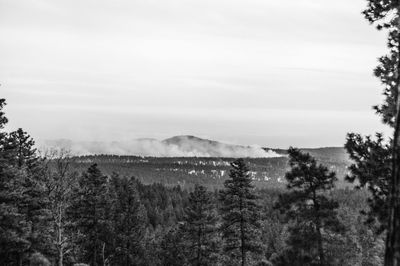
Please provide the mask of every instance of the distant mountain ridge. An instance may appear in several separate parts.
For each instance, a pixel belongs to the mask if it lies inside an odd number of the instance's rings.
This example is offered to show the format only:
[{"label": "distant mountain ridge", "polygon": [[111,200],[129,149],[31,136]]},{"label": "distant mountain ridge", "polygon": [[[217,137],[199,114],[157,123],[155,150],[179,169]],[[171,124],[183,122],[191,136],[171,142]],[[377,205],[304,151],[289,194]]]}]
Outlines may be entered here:
[{"label": "distant mountain ridge", "polygon": [[233,158],[242,157],[256,158],[263,157],[280,157],[281,155],[273,151],[254,146],[248,146],[232,144],[228,144],[217,141],[205,139],[189,135],[183,135],[181,136],[176,136],[160,141],[160,140],[144,138],[127,141],[114,141],[110,142],[88,141],[54,140],[45,141],[42,145],[43,148],[61,148],[69,150],[75,155],[88,155],[103,154],[148,156],[155,157],[229,157]]},{"label": "distant mountain ridge", "polygon": [[[106,174],[118,173],[129,176],[133,175],[145,183],[161,183],[169,185],[180,185],[184,187],[190,187],[198,183],[204,184],[213,189],[222,187],[224,181],[229,173],[230,165],[234,157],[247,157],[245,161],[249,164],[251,176],[257,187],[265,187],[284,186],[284,176],[288,168],[287,150],[255,147],[222,143],[217,141],[201,138],[194,136],[187,135],[183,136],[176,136],[162,140],[150,139],[141,139],[124,142],[76,142],[68,140],[50,141],[47,146],[69,149],[75,155],[83,155],[74,159],[74,168],[81,171],[85,170],[93,163],[97,163]],[[335,171],[339,179],[338,187],[349,185],[344,181],[350,161],[344,147],[324,147],[322,148],[301,148],[302,151],[310,153],[319,162],[327,166],[331,171]]]},{"label": "distant mountain ridge", "polygon": [[179,145],[183,143],[184,142],[190,141],[201,142],[206,143],[212,145],[216,145],[220,144],[220,142],[212,140],[200,138],[192,135],[180,135],[178,136],[173,136],[173,137],[162,140],[162,142],[168,144]]}]

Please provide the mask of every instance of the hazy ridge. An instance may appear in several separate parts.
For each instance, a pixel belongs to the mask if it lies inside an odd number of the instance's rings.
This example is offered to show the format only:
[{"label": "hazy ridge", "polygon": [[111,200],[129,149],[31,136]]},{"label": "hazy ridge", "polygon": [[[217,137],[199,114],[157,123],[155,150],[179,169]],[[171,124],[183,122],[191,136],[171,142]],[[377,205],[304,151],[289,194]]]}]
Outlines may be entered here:
[{"label": "hazy ridge", "polygon": [[163,140],[145,138],[126,141],[101,142],[95,141],[84,141],[60,140],[50,140],[44,141],[41,145],[41,149],[54,148],[61,148],[69,150],[74,155],[92,155],[99,154],[122,155],[150,156],[153,157],[224,157],[235,158],[240,157],[261,158],[280,157],[281,155],[269,149],[266,150],[261,147],[230,144],[186,135],[184,136],[177,136]]}]

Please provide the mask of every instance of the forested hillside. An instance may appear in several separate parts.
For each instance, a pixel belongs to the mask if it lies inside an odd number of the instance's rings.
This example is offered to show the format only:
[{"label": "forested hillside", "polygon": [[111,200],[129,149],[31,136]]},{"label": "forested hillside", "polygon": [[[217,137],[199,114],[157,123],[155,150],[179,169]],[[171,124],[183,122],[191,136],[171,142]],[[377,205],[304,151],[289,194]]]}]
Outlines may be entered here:
[{"label": "forested hillside", "polygon": [[[80,171],[86,169],[90,164],[97,163],[102,171],[107,174],[118,172],[123,175],[130,176],[134,176],[145,184],[160,183],[167,185],[179,185],[183,188],[193,187],[194,184],[201,184],[211,189],[221,188],[229,173],[230,163],[234,158],[200,157],[149,157],[127,156],[105,155],[96,155],[94,156],[82,156],[73,158],[73,167]],[[250,173],[256,187],[260,188],[283,187],[285,182],[284,175],[288,168],[288,164],[287,151],[281,150],[276,151],[285,156],[280,157],[264,158],[246,158],[245,160],[251,169]],[[315,157],[319,161],[328,166],[331,170],[336,172],[339,179],[337,186],[342,187],[351,185],[343,180],[347,172],[347,167],[350,163],[343,148],[322,148],[320,149],[303,149]]]}]

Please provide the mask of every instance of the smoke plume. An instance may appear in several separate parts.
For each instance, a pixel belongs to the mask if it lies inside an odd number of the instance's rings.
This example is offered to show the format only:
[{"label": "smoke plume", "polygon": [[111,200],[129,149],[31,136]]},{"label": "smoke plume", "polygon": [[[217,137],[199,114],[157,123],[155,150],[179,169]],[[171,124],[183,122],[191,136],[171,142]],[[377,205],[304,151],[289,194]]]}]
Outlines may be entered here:
[{"label": "smoke plume", "polygon": [[154,139],[139,139],[121,142],[99,142],[81,141],[77,142],[69,140],[59,140],[45,141],[42,146],[46,148],[60,148],[68,150],[75,155],[113,154],[114,155],[130,155],[160,157],[229,157],[233,158],[242,157],[281,157],[275,152],[270,150],[266,151],[260,147],[250,146],[245,146],[221,143],[220,142],[203,139],[192,136],[177,136],[161,141]]}]

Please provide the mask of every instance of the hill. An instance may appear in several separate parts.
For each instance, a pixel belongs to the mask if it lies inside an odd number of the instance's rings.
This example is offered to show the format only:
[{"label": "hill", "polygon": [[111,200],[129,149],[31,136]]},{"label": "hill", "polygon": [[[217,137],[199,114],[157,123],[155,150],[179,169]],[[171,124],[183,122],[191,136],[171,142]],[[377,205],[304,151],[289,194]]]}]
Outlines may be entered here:
[{"label": "hill", "polygon": [[177,136],[160,141],[155,139],[137,139],[126,141],[116,141],[110,142],[88,141],[54,140],[45,141],[42,145],[44,149],[53,147],[62,148],[69,150],[75,155],[91,155],[102,154],[127,155],[161,157],[229,157],[233,158],[242,157],[250,157],[254,158],[263,157],[279,157],[280,155],[270,150],[266,150],[260,147],[248,146],[232,144],[228,144],[216,141],[186,135],[184,136]]},{"label": "hill", "polygon": [[[79,171],[83,171],[93,163],[97,163],[104,172],[109,175],[116,172],[122,175],[135,176],[145,184],[158,183],[169,185],[180,185],[184,187],[190,187],[197,183],[214,188],[221,187],[229,172],[231,162],[238,157],[246,158],[251,170],[250,174],[258,187],[267,187],[284,186],[284,174],[288,169],[287,151],[283,149],[275,149],[229,144],[188,135],[176,136],[161,141],[154,139],[139,139],[123,142],[76,142],[68,140],[60,140],[45,143],[49,147],[61,147],[69,150],[77,156],[73,158],[74,167]],[[339,186],[349,185],[343,179],[347,172],[347,167],[350,162],[344,148],[336,147],[326,147],[313,149],[305,148],[301,150],[309,153],[336,173],[340,181]]]}]

